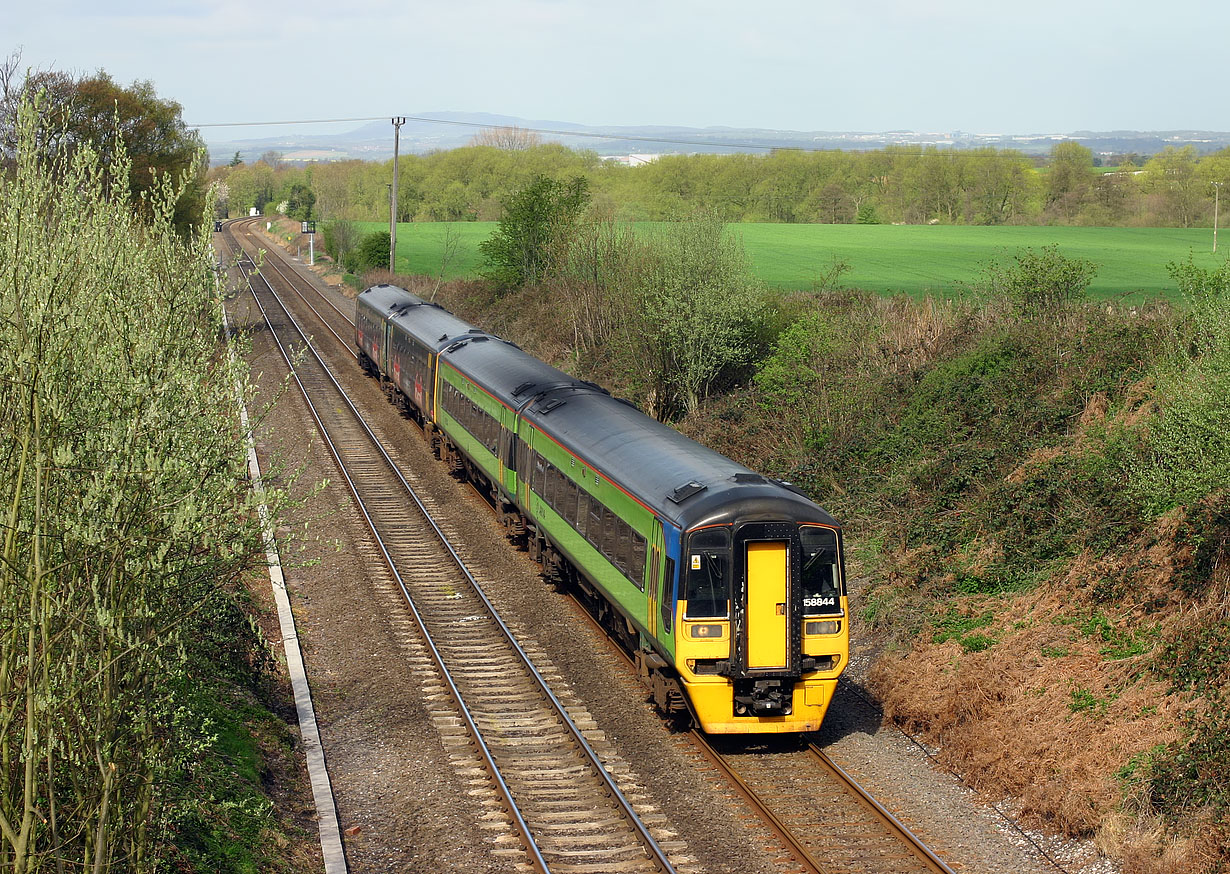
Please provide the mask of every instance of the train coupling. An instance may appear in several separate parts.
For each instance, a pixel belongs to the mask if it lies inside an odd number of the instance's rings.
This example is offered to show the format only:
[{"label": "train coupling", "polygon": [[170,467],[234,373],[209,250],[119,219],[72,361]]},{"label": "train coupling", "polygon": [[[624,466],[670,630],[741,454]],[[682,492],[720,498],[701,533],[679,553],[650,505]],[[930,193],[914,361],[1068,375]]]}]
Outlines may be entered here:
[{"label": "train coupling", "polygon": [[752,681],[736,682],[734,701],[736,715],[769,716],[790,715],[792,710],[793,681],[778,679],[758,679]]}]

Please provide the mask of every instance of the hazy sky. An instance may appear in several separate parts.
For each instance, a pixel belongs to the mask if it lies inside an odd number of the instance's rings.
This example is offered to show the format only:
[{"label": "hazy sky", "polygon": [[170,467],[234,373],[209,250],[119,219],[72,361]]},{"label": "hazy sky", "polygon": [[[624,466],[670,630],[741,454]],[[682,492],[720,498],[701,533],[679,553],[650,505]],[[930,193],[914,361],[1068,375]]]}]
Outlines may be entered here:
[{"label": "hazy sky", "polygon": [[[178,101],[189,124],[422,115],[443,111],[488,112],[532,119],[601,124],[763,127],[782,129],[1007,133],[1187,129],[1230,130],[1224,52],[1230,29],[1228,0],[1170,0],[1166,2],[1063,0],[1010,3],[1003,0],[610,0],[304,0],[274,3],[227,0],[14,0],[4,14],[2,54],[21,49],[24,66],[89,73],[102,68],[123,84],[150,79],[160,96]],[[258,128],[201,128],[208,141],[269,133]],[[356,124],[301,129],[340,132]]]}]

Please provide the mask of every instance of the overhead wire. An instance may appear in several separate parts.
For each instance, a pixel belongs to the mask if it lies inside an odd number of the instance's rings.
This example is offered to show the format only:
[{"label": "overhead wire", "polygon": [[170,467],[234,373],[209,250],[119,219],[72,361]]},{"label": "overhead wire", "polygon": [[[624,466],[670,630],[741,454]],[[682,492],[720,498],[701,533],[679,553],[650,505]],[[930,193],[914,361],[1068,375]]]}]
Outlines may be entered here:
[{"label": "overhead wire", "polygon": [[[582,131],[527,127],[514,124],[496,124],[432,118],[408,115],[399,117],[410,121],[482,129],[511,128],[528,133],[592,139],[745,150],[816,152],[841,151],[831,147],[731,141],[716,139],[687,139],[589,131]],[[225,122],[216,122],[186,125],[193,128],[248,127],[370,122],[383,120],[391,116],[302,120]],[[897,143],[888,145],[923,146],[937,144],[920,142],[916,143]],[[883,148],[885,144],[868,145],[868,150]],[[978,148],[995,148],[989,144]]]}]

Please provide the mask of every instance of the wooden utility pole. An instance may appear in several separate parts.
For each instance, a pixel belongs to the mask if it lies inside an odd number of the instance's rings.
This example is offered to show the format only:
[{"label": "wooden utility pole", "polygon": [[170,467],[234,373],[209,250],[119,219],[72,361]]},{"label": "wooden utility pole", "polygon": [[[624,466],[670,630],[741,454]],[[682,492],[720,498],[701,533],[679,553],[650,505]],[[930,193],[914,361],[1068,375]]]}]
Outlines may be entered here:
[{"label": "wooden utility pole", "polygon": [[1212,182],[1215,189],[1215,207],[1213,231],[1213,252],[1216,253],[1217,249],[1218,215],[1219,211],[1219,199],[1220,187],[1224,184],[1221,182]]},{"label": "wooden utility pole", "polygon": [[395,272],[396,256],[396,210],[398,195],[398,168],[400,127],[406,122],[406,117],[393,117],[391,121],[395,130],[393,174],[393,180],[390,197],[390,244],[389,267],[390,274]]}]

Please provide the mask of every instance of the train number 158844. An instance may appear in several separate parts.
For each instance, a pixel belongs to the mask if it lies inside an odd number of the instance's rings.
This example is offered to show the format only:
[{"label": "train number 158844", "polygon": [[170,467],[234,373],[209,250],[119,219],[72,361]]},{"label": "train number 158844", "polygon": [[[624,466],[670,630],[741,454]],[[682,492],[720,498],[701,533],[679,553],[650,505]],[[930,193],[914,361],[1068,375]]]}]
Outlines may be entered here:
[{"label": "train number 158844", "polygon": [[814,608],[823,607],[832,607],[836,606],[836,598],[832,596],[823,597],[805,598],[803,602],[804,607]]}]

